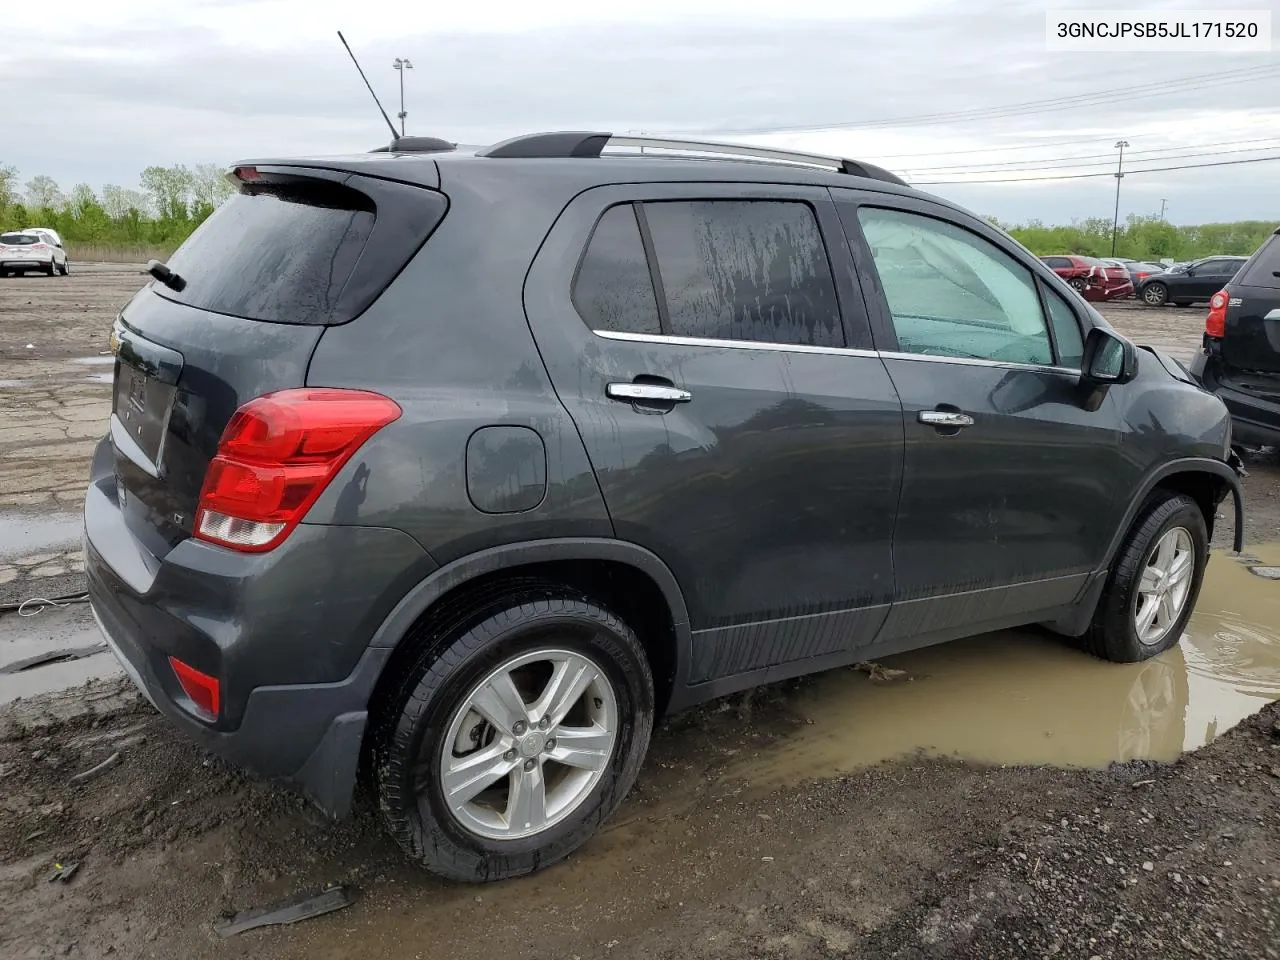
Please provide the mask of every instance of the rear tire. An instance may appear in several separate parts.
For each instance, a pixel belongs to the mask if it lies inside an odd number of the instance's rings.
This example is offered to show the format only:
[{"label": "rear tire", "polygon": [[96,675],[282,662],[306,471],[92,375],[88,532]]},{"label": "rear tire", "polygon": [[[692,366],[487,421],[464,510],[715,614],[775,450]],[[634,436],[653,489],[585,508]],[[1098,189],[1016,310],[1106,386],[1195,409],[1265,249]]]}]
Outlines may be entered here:
[{"label": "rear tire", "polygon": [[59,269],[62,276],[69,276],[69,261],[64,261]]},{"label": "rear tire", "polygon": [[[458,881],[483,882],[527,875],[561,860],[583,845],[615,810],[634,783],[647,749],[654,718],[653,681],[645,653],[635,633],[616,615],[593,602],[550,588],[498,600],[451,637],[427,646],[412,665],[373,734],[374,767],[379,803],[387,829],[409,856],[434,873]],[[578,694],[565,682],[567,714],[542,702],[563,679],[589,676]],[[591,750],[573,749],[590,741]]]},{"label": "rear tire", "polygon": [[58,275],[58,271],[56,261],[52,260],[51,261],[45,272],[47,276],[54,277]]},{"label": "rear tire", "polygon": [[1164,306],[1168,300],[1169,292],[1167,286],[1162,283],[1156,282],[1147,285],[1142,292],[1142,301],[1149,306],[1156,307]]},{"label": "rear tire", "polygon": [[1179,641],[1198,597],[1208,557],[1208,537],[1204,516],[1195,501],[1183,494],[1162,493],[1147,503],[1118,552],[1091,626],[1083,638],[1087,650],[1100,658],[1123,664],[1146,660],[1172,647]]}]

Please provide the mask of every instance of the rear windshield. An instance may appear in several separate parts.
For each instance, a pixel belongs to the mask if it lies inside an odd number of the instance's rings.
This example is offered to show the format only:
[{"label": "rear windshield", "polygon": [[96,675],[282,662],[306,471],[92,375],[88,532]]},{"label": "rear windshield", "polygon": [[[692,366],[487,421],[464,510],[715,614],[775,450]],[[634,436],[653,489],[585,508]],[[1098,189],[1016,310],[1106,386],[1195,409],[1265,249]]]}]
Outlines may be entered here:
[{"label": "rear windshield", "polygon": [[1280,234],[1273,234],[1258,250],[1234,279],[1234,284],[1276,289],[1280,289]]},{"label": "rear windshield", "polygon": [[0,243],[7,245],[19,246],[26,245],[33,245],[44,241],[39,237],[32,235],[17,233],[0,234]]},{"label": "rear windshield", "polygon": [[[164,297],[212,312],[261,321],[295,324],[333,324],[346,322],[364,310],[388,285],[444,215],[444,196],[417,187],[382,186],[388,210],[380,212],[374,199],[360,191],[326,181],[294,178],[289,183],[248,186],[227,200],[192,235],[167,263],[187,284],[180,292],[155,283],[153,290]],[[393,188],[400,202],[389,203]]]}]

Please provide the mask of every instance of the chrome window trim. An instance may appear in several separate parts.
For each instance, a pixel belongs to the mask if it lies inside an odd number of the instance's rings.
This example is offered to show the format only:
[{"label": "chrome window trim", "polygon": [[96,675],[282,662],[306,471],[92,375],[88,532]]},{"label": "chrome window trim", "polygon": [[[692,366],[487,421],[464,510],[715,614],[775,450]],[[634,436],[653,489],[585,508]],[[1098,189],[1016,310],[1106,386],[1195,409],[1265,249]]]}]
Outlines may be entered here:
[{"label": "chrome window trim", "polygon": [[953,364],[957,365],[990,367],[1006,369],[1034,371],[1076,376],[1081,375],[1081,369],[1008,361],[997,361],[978,358],[958,357],[950,357],[919,353],[912,353],[892,351],[881,351],[878,355],[885,359],[892,359]]},{"label": "chrome window trim", "polygon": [[594,336],[614,341],[770,351],[902,360],[928,362],[1052,373],[1062,375],[1081,376],[1081,369],[974,358],[945,357],[926,354],[846,348],[824,347],[801,344],[789,344],[749,340],[732,340],[632,333],[620,331],[592,330]]},{"label": "chrome window trim", "polygon": [[851,348],[822,347],[813,345],[780,343],[749,340],[728,340],[667,335],[640,334],[627,332],[592,330],[595,335],[605,339],[629,342],[650,343],[691,346],[718,347],[804,353],[868,357],[880,356],[876,351]]}]

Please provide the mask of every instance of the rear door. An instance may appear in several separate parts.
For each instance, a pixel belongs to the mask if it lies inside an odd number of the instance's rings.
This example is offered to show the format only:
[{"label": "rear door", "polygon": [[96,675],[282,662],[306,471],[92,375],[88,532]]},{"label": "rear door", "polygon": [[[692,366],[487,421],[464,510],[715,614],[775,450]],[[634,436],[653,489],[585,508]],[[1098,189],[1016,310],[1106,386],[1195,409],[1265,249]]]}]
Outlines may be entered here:
[{"label": "rear door", "polygon": [[1280,401],[1280,384],[1276,375],[1280,374],[1280,230],[1268,239],[1239,272],[1228,287],[1229,299],[1225,333],[1221,346],[1221,358],[1232,369],[1270,374],[1261,388],[1269,385],[1271,395]]},{"label": "rear door", "polygon": [[416,187],[323,171],[259,167],[246,174],[238,192],[222,204],[176,252],[167,265],[180,280],[170,287],[155,280],[123,308],[111,335],[116,361],[110,432],[114,456],[114,492],[131,531],[156,558],[189,535],[204,475],[227,423],[238,406],[265,392],[304,385],[308,362],[325,326],[353,319],[382,291],[443,216],[446,204],[441,194]]},{"label": "rear door", "polygon": [[1213,258],[1201,262],[1195,268],[1186,291],[1198,300],[1208,300],[1215,293],[1225,287],[1235,273],[1240,261],[1221,258]]},{"label": "rear door", "polygon": [[805,663],[808,670],[874,639],[895,593],[890,541],[900,484],[903,435],[900,405],[884,367],[873,351],[863,301],[829,194],[821,189],[780,185],[652,184],[600,187],[582,194],[564,211],[534,262],[526,287],[526,311],[558,394],[578,425],[618,536],[652,550],[673,569],[687,600],[695,638],[690,678],[696,682]]},{"label": "rear door", "polygon": [[1043,617],[1073,602],[1089,573],[1100,565],[1119,516],[1115,477],[1122,475],[1114,401],[1109,396],[1092,412],[1081,405],[1078,387],[1084,326],[1074,301],[1037,276],[1032,259],[977,220],[928,201],[835,190],[840,215],[854,250],[865,250],[864,286],[869,287],[874,334],[902,403],[906,444],[902,495],[893,545],[893,565],[900,595],[881,634],[884,641],[917,637],[939,640]]}]

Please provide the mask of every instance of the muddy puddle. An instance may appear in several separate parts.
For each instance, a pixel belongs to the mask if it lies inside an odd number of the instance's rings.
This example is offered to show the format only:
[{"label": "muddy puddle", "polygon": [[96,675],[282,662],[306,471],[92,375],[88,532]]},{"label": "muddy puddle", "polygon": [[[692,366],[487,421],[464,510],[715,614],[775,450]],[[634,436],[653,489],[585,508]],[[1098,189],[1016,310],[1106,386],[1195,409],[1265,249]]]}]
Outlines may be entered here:
[{"label": "muddy puddle", "polygon": [[22,698],[63,690],[83,684],[89,680],[115,676],[121,672],[119,665],[106,646],[87,606],[79,604],[62,607],[49,607],[31,616],[22,616],[9,612],[0,616],[0,705]]},{"label": "muddy puddle", "polygon": [[[1033,631],[1002,631],[883,660],[883,666],[908,673],[910,680],[877,681],[854,669],[825,673],[797,690],[789,707],[808,722],[797,733],[725,771],[761,786],[838,775],[868,764],[918,751],[988,763],[1093,766],[1134,759],[1168,761],[1215,738],[1280,695],[1280,582],[1252,575],[1245,564],[1221,553],[1211,561],[1196,611],[1179,646],[1143,664],[1107,664],[1070,648],[1054,637]],[[1280,564],[1280,544],[1252,550],[1263,563]]]},{"label": "muddy puddle", "polygon": [[80,541],[82,521],[80,514],[68,513],[25,513],[0,511],[0,559],[20,557],[38,553],[63,551],[72,548]]}]

